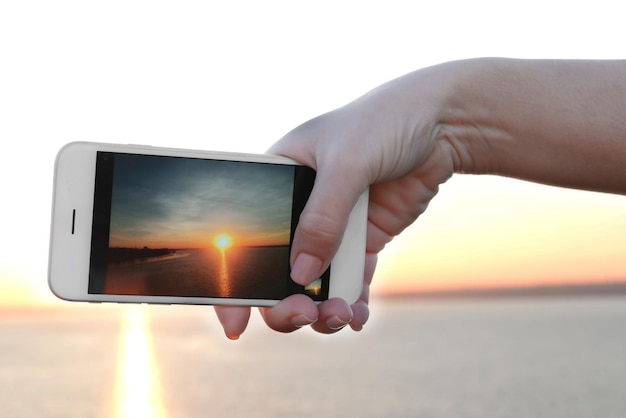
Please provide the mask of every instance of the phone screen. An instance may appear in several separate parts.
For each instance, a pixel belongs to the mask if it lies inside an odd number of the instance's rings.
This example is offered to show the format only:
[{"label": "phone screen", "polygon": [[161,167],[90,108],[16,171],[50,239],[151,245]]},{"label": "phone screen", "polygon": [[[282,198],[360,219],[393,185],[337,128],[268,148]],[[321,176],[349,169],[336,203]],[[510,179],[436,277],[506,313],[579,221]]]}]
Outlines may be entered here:
[{"label": "phone screen", "polygon": [[97,152],[97,158],[88,293],[95,294],[194,297],[280,300],[291,294],[303,293],[321,301],[328,297],[329,270],[309,286],[303,287],[291,281],[289,257],[294,230],[314,183],[315,171],[308,167],[293,165],[104,152]]}]

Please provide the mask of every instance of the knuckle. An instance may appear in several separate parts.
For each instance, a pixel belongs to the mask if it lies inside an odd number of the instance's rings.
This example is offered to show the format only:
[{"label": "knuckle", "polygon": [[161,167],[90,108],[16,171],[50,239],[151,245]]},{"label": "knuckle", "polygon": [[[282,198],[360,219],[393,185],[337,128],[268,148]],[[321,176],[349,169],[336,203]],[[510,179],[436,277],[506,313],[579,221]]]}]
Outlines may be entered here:
[{"label": "knuckle", "polygon": [[342,237],[345,226],[333,219],[323,214],[315,214],[312,213],[301,216],[298,227],[299,232],[303,238],[310,242],[325,246],[338,244]]}]

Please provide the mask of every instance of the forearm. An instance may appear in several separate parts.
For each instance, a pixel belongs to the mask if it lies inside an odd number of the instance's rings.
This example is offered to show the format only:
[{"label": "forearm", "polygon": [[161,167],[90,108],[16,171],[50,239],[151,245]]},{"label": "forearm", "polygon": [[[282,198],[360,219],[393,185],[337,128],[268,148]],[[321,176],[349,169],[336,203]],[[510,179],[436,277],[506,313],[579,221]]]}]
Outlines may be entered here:
[{"label": "forearm", "polygon": [[564,61],[479,59],[448,64],[448,80],[453,80],[444,105],[437,134],[438,139],[450,142],[454,147],[455,171],[460,172],[501,175],[561,186],[626,194],[626,61]]}]

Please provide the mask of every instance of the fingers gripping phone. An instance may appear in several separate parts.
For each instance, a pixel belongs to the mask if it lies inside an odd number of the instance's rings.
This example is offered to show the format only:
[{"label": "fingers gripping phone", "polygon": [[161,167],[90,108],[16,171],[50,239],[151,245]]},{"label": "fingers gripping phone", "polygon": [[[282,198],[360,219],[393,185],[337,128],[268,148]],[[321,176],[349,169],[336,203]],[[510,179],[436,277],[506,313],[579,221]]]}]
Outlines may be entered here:
[{"label": "fingers gripping phone", "polygon": [[357,301],[362,288],[367,211],[367,192],[362,195],[352,213],[341,245],[328,270],[309,286],[302,287],[291,280],[289,258],[291,243],[299,217],[314,184],[315,171],[284,157],[170,149],[142,146],[77,142],[66,145],[59,152],[56,159],[49,267],[49,287],[59,298],[73,301],[270,306],[292,294],[303,293],[318,301],[339,296],[350,303]]}]

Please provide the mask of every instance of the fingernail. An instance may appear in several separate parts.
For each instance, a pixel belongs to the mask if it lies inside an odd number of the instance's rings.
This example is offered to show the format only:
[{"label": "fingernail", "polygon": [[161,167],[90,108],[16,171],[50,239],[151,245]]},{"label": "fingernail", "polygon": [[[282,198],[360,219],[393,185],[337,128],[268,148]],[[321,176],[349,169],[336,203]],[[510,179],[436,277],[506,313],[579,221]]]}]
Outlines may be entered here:
[{"label": "fingernail", "polygon": [[352,329],[357,332],[362,331],[363,329],[363,325],[358,324],[356,325],[351,325]]},{"label": "fingernail", "polygon": [[301,314],[295,316],[291,318],[291,323],[298,328],[301,328],[316,322],[316,319],[312,319],[303,314]]},{"label": "fingernail", "polygon": [[310,283],[320,275],[323,264],[322,260],[317,257],[305,253],[301,253],[296,257],[291,270],[291,278],[297,283],[301,285],[306,285]]},{"label": "fingernail", "polygon": [[326,324],[330,329],[334,330],[338,330],[346,326],[348,323],[339,318],[338,316],[334,315],[327,320]]}]

